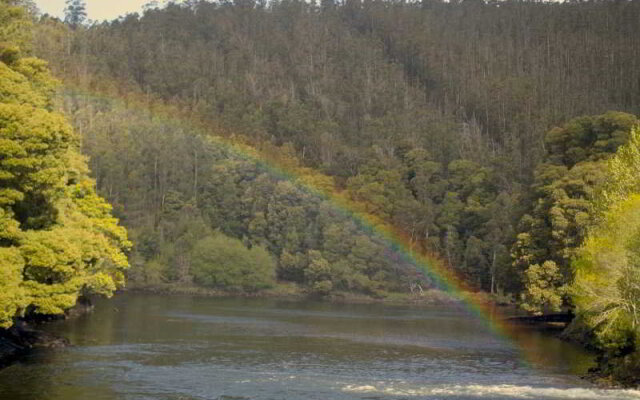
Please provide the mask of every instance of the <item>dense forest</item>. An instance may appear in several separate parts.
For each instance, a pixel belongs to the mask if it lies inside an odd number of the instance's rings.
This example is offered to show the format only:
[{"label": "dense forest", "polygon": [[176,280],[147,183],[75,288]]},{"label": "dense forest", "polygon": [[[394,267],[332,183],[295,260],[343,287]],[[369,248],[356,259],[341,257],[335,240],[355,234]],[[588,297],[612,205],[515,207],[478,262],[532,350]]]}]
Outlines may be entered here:
[{"label": "dense forest", "polygon": [[[513,300],[533,314],[572,308],[578,317],[571,328],[604,354],[609,372],[628,379],[639,375],[640,339],[639,193],[640,155],[638,148],[640,101],[640,3],[633,1],[538,2],[530,1],[391,2],[381,0],[309,3],[300,1],[189,1],[160,8],[150,2],[142,15],[132,14],[110,22],[87,24],[81,1],[70,1],[65,21],[33,15],[33,53],[49,62],[50,69],[65,83],[58,106],[72,121],[100,195],[107,199],[131,236],[129,282],[141,285],[196,285],[251,293],[280,284],[293,284],[311,293],[357,292],[380,297],[434,285],[376,233],[351,218],[309,187],[338,194],[356,209],[404,233],[412,250],[437,256],[475,289]],[[23,206],[6,203],[22,230],[34,229],[20,220],[30,213]],[[228,144],[237,143],[260,155],[249,159]],[[293,178],[274,173],[270,165],[295,173]],[[3,65],[16,72],[12,57]]]},{"label": "dense forest", "polygon": [[[220,135],[243,135],[255,146],[282,146],[294,160],[328,176],[336,189],[369,206],[367,211],[411,234],[419,245],[441,255],[480,289],[493,292],[499,287],[515,293],[523,287],[528,266],[553,261],[564,275],[563,283],[570,279],[569,260],[583,238],[589,199],[606,172],[597,165],[624,143],[640,106],[638,60],[640,41],[633,33],[640,9],[636,2],[540,3],[536,2],[395,4],[388,2],[311,3],[286,1],[266,4],[249,2],[227,3],[192,2],[156,10],[150,5],[143,16],[131,15],[112,22],[73,29],[45,17],[39,25],[37,50],[65,80],[90,92],[97,90],[172,104]],[[148,199],[142,208],[150,213],[156,228],[162,212],[162,200],[168,191],[177,191],[201,210],[210,204],[198,194],[194,174],[198,145],[162,143],[168,136],[155,134],[140,152],[156,153],[133,161],[145,164],[131,170],[154,169],[155,177],[123,176],[119,164],[131,165],[132,156],[89,139],[83,142],[101,191],[119,207],[125,190],[137,199]],[[90,117],[77,118],[78,130],[100,136]],[[236,238],[249,236],[247,230],[214,224]],[[75,103],[69,113],[91,114],[91,106]],[[285,224],[287,235],[301,235],[300,228]],[[157,191],[148,197],[131,194],[152,187]],[[165,181],[171,177],[184,183],[187,189]],[[285,245],[270,249],[280,258]],[[237,218],[223,218],[226,224],[238,223]],[[172,155],[160,154],[164,146]]]},{"label": "dense forest", "polygon": [[[160,118],[148,111],[127,108],[110,100],[70,94],[66,98],[66,106],[77,127],[85,127],[84,145],[105,194],[115,206],[115,210],[129,230],[136,245],[131,256],[132,268],[128,275],[132,284],[155,285],[168,282],[183,284],[194,283],[229,290],[251,292],[272,286],[275,280],[298,283],[319,294],[326,294],[333,290],[351,291],[374,295],[407,290],[411,284],[427,283],[410,263],[388,245],[381,237],[352,219],[328,200],[277,174],[227,141],[195,134],[197,127],[184,126],[184,121]],[[236,269],[243,265],[251,265],[252,257],[227,269],[228,273],[237,274],[238,280],[223,278],[218,281],[207,280],[205,264],[211,268],[231,255],[224,253],[230,248],[237,248],[238,257],[247,252],[260,252],[258,257],[267,268],[259,269],[247,267],[245,272]],[[277,148],[280,158],[299,168],[290,148]],[[211,237],[222,237],[216,243]]]}]

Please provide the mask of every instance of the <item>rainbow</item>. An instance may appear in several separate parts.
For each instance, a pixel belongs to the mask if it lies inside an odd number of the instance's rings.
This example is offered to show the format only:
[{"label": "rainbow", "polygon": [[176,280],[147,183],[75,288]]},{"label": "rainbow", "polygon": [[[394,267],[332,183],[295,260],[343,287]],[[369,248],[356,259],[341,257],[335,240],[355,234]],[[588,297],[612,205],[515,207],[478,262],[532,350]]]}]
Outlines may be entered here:
[{"label": "rainbow", "polygon": [[137,97],[128,92],[125,99],[120,94],[110,95],[98,90],[88,90],[67,85],[65,89],[68,94],[106,101],[129,110],[146,114],[158,121],[177,126],[188,127],[196,134],[209,138],[212,144],[222,146],[236,157],[252,162],[276,178],[290,181],[301,189],[330,203],[335,211],[353,220],[362,230],[383,240],[394,253],[400,255],[405,262],[415,266],[417,272],[431,281],[438,288],[459,301],[464,307],[499,339],[520,355],[519,359],[526,365],[543,365],[544,355],[537,352],[530,342],[532,336],[526,334],[521,326],[508,323],[504,315],[491,303],[474,294],[474,289],[452,268],[445,261],[421,248],[416,249],[414,241],[403,231],[365,210],[364,205],[351,199],[336,189],[331,178],[296,164],[291,164],[291,160],[284,161],[271,151],[249,145],[243,138],[211,132],[217,128],[195,116],[157,100],[151,100],[143,94]]}]

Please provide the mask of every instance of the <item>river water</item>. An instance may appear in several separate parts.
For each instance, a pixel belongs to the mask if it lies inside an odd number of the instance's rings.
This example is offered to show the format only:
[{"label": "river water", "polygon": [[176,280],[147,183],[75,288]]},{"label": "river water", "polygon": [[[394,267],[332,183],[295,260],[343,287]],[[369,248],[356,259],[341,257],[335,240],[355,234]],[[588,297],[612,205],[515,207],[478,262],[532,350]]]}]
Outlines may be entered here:
[{"label": "river water", "polygon": [[330,303],[262,299],[207,298],[126,293],[109,300],[98,301],[94,312],[78,319],[48,324],[46,329],[69,338],[74,346],[65,349],[36,352],[21,362],[0,371],[0,400],[59,400],[164,399],[168,400],[313,399],[323,400],[364,399],[640,399],[640,391],[598,390],[578,377],[591,365],[591,357],[576,347],[543,333],[529,331],[525,333],[527,352],[540,355],[534,365],[508,340],[496,336],[479,320],[463,309],[454,307],[416,307]]}]

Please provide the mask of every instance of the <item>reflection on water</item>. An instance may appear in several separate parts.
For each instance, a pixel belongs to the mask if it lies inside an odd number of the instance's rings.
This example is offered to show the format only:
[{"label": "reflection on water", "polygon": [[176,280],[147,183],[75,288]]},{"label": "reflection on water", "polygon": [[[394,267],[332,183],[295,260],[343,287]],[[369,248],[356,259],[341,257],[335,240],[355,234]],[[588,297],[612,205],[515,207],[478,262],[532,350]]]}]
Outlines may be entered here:
[{"label": "reflection on water", "polygon": [[589,366],[590,357],[573,346],[539,332],[521,332],[521,341],[539,356],[540,365],[533,367],[521,359],[521,353],[508,342],[490,333],[483,323],[463,310],[452,308],[417,308],[374,305],[342,305],[312,302],[296,302],[267,299],[224,299],[162,296],[142,294],[123,294],[109,301],[99,301],[94,313],[76,320],[51,324],[47,329],[70,338],[74,348],[36,353],[23,362],[0,371],[0,399],[30,400],[127,399],[409,399],[640,399],[640,392],[596,390],[576,376]]}]

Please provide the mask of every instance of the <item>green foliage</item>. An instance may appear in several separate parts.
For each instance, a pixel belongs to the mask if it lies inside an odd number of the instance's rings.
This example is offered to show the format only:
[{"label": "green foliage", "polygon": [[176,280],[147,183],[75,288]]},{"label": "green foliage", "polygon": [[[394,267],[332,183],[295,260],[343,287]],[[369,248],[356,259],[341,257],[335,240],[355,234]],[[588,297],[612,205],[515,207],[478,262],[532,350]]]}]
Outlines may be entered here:
[{"label": "green foliage", "polygon": [[[151,111],[135,113],[98,100],[71,95],[64,102],[83,138],[100,191],[139,240],[132,256],[136,266],[130,276],[146,282],[188,283],[198,273],[192,268],[200,240],[216,229],[247,247],[266,249],[276,261],[276,278],[296,283],[319,295],[343,289],[373,294],[393,290],[406,290],[415,280],[400,257],[377,235],[352,222],[325,202],[291,182],[274,177],[261,166],[180,125],[155,117],[166,103],[211,131],[237,134],[256,147],[262,156],[301,175],[299,180],[336,193],[360,211],[400,230],[407,239],[409,250],[436,252],[477,288],[497,293],[523,291],[525,307],[533,312],[558,309],[573,278],[572,259],[588,259],[580,249],[592,225],[637,189],[637,134],[608,161],[627,138],[635,116],[606,110],[638,111],[640,90],[636,61],[640,46],[637,28],[640,2],[514,2],[371,2],[334,4],[275,2],[247,7],[245,3],[189,2],[159,10],[149,6],[143,14],[78,30],[45,18],[37,26],[37,49],[69,83],[142,99]],[[13,105],[1,111],[10,118],[0,126],[8,140],[0,142],[0,178],[8,183],[0,193],[2,246],[17,246],[22,238],[21,229],[52,227],[71,212],[58,206],[66,190],[57,158],[76,142],[51,115],[26,108],[50,110],[51,102],[44,66],[22,58],[26,18],[12,18],[23,11],[7,6],[0,11],[0,95]],[[27,246],[30,265],[23,266],[30,276],[64,282],[80,251],[71,245],[60,248],[41,237],[42,246]],[[623,299],[637,296],[633,274],[627,270],[629,278],[605,289]],[[12,120],[36,132],[58,132],[59,137],[41,136],[27,147]],[[78,26],[83,16],[81,1],[69,0],[69,24]],[[611,337],[612,348],[630,347],[627,334]],[[63,289],[58,300],[39,307],[60,310],[68,300]],[[49,268],[39,266],[59,252],[65,263]],[[109,292],[110,285],[98,275],[90,286]],[[626,265],[634,265],[632,244],[625,248]],[[626,317],[616,319],[614,331],[625,331]],[[19,294],[6,302],[10,311],[23,299]],[[49,158],[35,150],[41,145],[57,155]],[[122,243],[122,236],[106,229],[113,241]]]},{"label": "green foliage", "polygon": [[291,254],[286,249],[282,251],[278,265],[278,277],[284,280],[296,282],[304,282],[305,268],[307,265],[306,257],[302,253]]},{"label": "green foliage", "polygon": [[[638,3],[588,2],[584,4],[510,1],[476,3],[471,14],[465,2],[430,2],[427,7],[419,3],[373,1],[359,6],[276,2],[249,8],[238,4],[195,2],[158,9],[148,8],[143,15],[72,31],[47,19],[38,25],[39,50],[68,81],[116,93],[144,93],[144,97],[182,106],[187,115],[201,119],[215,129],[245,136],[260,149],[277,147],[293,165],[302,164],[330,174],[338,186],[321,182],[362,204],[363,210],[404,231],[412,249],[437,252],[479,289],[520,291],[524,271],[531,265],[554,260],[565,280],[570,279],[569,260],[584,237],[593,189],[603,179],[601,162],[625,141],[631,116],[618,113],[570,119],[609,110],[637,110],[640,100],[634,60],[640,47],[632,17],[640,14]],[[279,278],[303,283],[307,250],[321,250],[326,260],[356,270],[344,245],[352,229],[341,227],[342,234],[325,230],[326,223],[313,216],[317,205],[305,206],[308,197],[292,203],[291,191],[282,183],[276,188],[253,167],[236,161],[218,165],[215,177],[205,178],[206,155],[193,149],[198,143],[187,133],[167,132],[158,121],[113,144],[106,122],[84,109],[76,121],[85,134],[101,191],[126,212],[129,226],[153,231],[160,200],[170,188],[195,201],[205,223],[241,240],[264,245],[283,263],[278,269]],[[119,181],[153,188],[128,195]],[[218,187],[222,194],[195,196],[198,187],[209,193],[205,186]],[[544,134],[561,121],[570,121],[565,125]],[[386,266],[383,273],[393,277],[393,267]],[[377,273],[358,272],[370,280]],[[509,260],[507,249],[512,249],[515,260]],[[146,146],[131,145],[138,140],[147,142]],[[361,277],[341,283],[350,286]]]},{"label": "green foliage", "polygon": [[319,251],[311,250],[309,254],[310,261],[309,265],[305,270],[305,278],[313,293],[324,295],[329,294],[329,293],[333,287],[332,278],[332,273],[330,265],[327,260],[324,259]]},{"label": "green foliage", "polygon": [[572,287],[573,299],[578,312],[595,335],[597,346],[614,356],[624,356],[638,349],[637,341],[640,334],[640,291],[640,267],[638,256],[640,252],[640,196],[634,194],[626,200],[616,204],[607,211],[601,224],[592,230],[574,263],[575,281]]},{"label": "green foliage", "polygon": [[640,127],[636,126],[631,130],[630,137],[628,143],[620,147],[614,157],[609,160],[607,168],[610,173],[605,183],[602,188],[598,193],[595,200],[596,211],[602,212],[611,206],[625,199],[633,193],[640,193],[640,181],[638,178],[640,175]]},{"label": "green foliage", "polygon": [[[116,105],[81,96],[68,96],[69,114],[75,115],[75,124],[85,133],[84,146],[91,159],[100,190],[114,205],[115,210],[129,229],[136,245],[131,256],[132,268],[129,272],[129,280],[133,285],[190,284],[194,277],[192,249],[199,240],[217,230],[230,237],[240,240],[247,247],[265,247],[277,263],[276,272],[278,280],[296,283],[312,293],[316,288],[372,293],[381,290],[407,290],[415,270],[406,261],[397,259],[382,238],[355,225],[350,217],[339,212],[335,206],[304,190],[294,181],[285,181],[268,173],[261,166],[232,150],[220,140],[201,137],[171,121],[159,120],[144,112],[134,112]],[[306,278],[313,261],[309,256],[311,251],[318,252],[329,264],[330,276],[322,280]],[[316,282],[331,281],[331,289],[326,282],[319,287]]]},{"label": "green foliage", "polygon": [[0,60],[8,65],[12,65],[15,61],[19,60],[23,51],[28,51],[30,47],[32,22],[28,16],[27,11],[21,5],[21,1],[7,0],[0,0]]},{"label": "green foliage", "polygon": [[[561,294],[563,286],[571,282],[572,274],[570,263],[584,239],[588,228],[593,222],[592,204],[601,185],[608,181],[607,162],[620,145],[627,141],[632,125],[638,121],[633,115],[611,112],[599,116],[577,118],[560,127],[552,129],[547,135],[546,140],[548,151],[547,160],[536,168],[534,176],[532,209],[521,218],[517,239],[513,248],[514,266],[524,272],[536,266],[535,271],[548,261],[557,267],[562,278],[548,280]],[[539,290],[537,277],[530,279],[528,271],[525,275],[525,285],[534,285],[527,288],[528,296],[536,297],[531,293]],[[535,304],[542,306],[545,302],[528,301],[526,307],[531,311],[540,311]]]},{"label": "green foliage", "polygon": [[555,165],[563,165],[571,169],[574,165],[586,161],[597,161],[607,157],[610,153],[615,153],[618,147],[626,143],[628,139],[630,129],[638,120],[632,115],[619,112],[609,112],[602,115],[593,117],[587,116],[574,119],[562,126],[551,129],[545,136],[545,144],[547,149],[547,163]]},{"label": "green foliage", "polygon": [[[124,283],[123,271],[129,266],[125,252],[130,245],[126,232],[111,215],[111,206],[96,194],[93,181],[89,177],[85,158],[79,155],[77,148],[78,140],[62,115],[51,111],[53,92],[56,82],[49,74],[44,62],[34,58],[22,58],[17,50],[10,60],[3,56],[0,65],[0,203],[0,312],[0,327],[11,327],[14,318],[28,312],[47,314],[60,314],[74,305],[79,295],[93,293],[109,296]],[[0,5],[0,18],[6,23],[0,31],[0,37],[10,46],[23,46],[28,37],[18,30],[29,25],[28,15],[4,0]]]},{"label": "green foliage", "polygon": [[64,21],[72,27],[75,28],[82,24],[85,20],[87,15],[86,12],[86,3],[82,0],[67,0],[65,10],[64,8],[65,17]]},{"label": "green foliage", "polygon": [[552,261],[547,261],[541,265],[535,264],[531,265],[525,272],[524,277],[525,288],[522,305],[525,310],[538,314],[542,314],[542,311],[560,311],[566,292],[566,288],[563,284],[563,277],[559,270],[558,266]]},{"label": "green foliage", "polygon": [[[29,104],[34,107],[43,108],[48,105],[50,100],[49,93],[44,92],[41,88],[46,85],[50,87],[56,82],[49,77],[49,80],[41,83],[29,78],[29,76],[20,72],[19,69],[24,69],[26,74],[33,71],[29,66],[35,64],[34,60],[28,63],[21,61],[13,63],[12,67],[4,63],[0,64],[0,92],[6,103],[23,104]],[[32,74],[33,77],[41,78],[43,74]]]},{"label": "green foliage", "polygon": [[575,272],[575,278],[570,290],[579,320],[594,336],[593,344],[605,354],[601,367],[606,372],[613,374],[617,379],[633,381],[640,370],[640,191],[638,187],[636,171],[640,170],[640,153],[638,149],[638,127],[632,130],[629,142],[619,148],[615,156],[608,161],[608,180],[594,200],[594,209],[598,216],[597,222],[590,230],[572,265]]},{"label": "green foliage", "polygon": [[[633,1],[617,7],[608,2],[558,5],[513,1],[479,4],[474,10],[479,17],[468,19],[468,5],[456,2],[430,4],[371,2],[361,6],[276,3],[255,7],[199,2],[157,10],[150,8],[142,15],[70,32],[48,20],[38,25],[39,49],[68,80],[113,92],[137,93],[183,107],[189,115],[223,131],[244,135],[261,150],[277,148],[292,165],[313,167],[332,176],[321,182],[361,205],[363,210],[404,231],[412,249],[437,252],[479,289],[520,291],[524,272],[532,265],[553,261],[563,277],[560,286],[572,279],[569,264],[591,221],[590,202],[596,188],[604,179],[602,163],[625,141],[633,116],[613,112],[593,117],[575,117],[610,109],[637,110],[640,99],[632,60],[640,46],[632,20],[640,9]],[[344,221],[325,220],[317,200],[283,182],[275,182],[254,165],[207,149],[185,129],[166,128],[158,119],[131,129],[113,122],[119,118],[131,122],[138,117],[123,115],[107,118],[98,113],[109,109],[74,98],[70,107],[84,135],[101,191],[114,202],[129,226],[153,234],[157,248],[168,248],[171,226],[161,212],[163,200],[171,189],[193,204],[203,224],[250,244],[264,245],[278,261],[278,277],[305,285],[304,270],[309,266],[308,250],[318,250],[333,267],[345,271],[332,287],[407,287],[390,261],[365,270],[350,248],[359,232]],[[166,280],[176,280],[180,250],[165,250]],[[533,35],[504,35],[505,24],[516,33],[526,23]],[[58,48],[52,37],[68,37],[69,48]],[[557,61],[569,58],[586,67],[578,69]],[[583,50],[597,45],[599,52]],[[206,163],[216,164],[213,174]],[[505,47],[521,50],[505,53]],[[570,121],[551,130],[560,121]]]},{"label": "green foliage", "polygon": [[252,292],[270,287],[274,284],[275,272],[275,263],[272,257],[263,247],[255,246],[250,249],[246,248],[240,240],[230,238],[218,233],[202,239],[196,243],[192,251],[193,273],[195,281],[204,286],[233,290],[242,290],[248,292]]},{"label": "green foliage", "polygon": [[24,261],[20,254],[19,250],[15,248],[0,248],[0,270],[3,274],[0,274],[0,327],[6,328],[11,326],[13,318],[28,302],[26,296],[25,289],[21,286],[22,280],[22,270],[24,266]]}]

